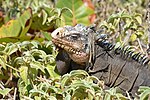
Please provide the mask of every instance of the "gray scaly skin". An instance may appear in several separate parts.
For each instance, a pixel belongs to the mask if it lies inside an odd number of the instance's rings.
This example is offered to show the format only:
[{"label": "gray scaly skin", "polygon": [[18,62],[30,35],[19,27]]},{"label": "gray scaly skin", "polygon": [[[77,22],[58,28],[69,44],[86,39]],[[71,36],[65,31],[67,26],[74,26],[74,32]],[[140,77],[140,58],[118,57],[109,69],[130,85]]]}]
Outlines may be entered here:
[{"label": "gray scaly skin", "polygon": [[72,70],[77,69],[82,69],[88,71],[88,73],[97,77],[102,80],[104,80],[106,86],[109,87],[119,87],[121,91],[125,92],[126,91],[130,92],[134,97],[135,92],[136,93],[139,86],[150,86],[150,70],[149,59],[145,56],[140,53],[136,53],[136,52],[131,50],[130,47],[125,46],[127,47],[118,46],[114,44],[110,43],[101,36],[97,35],[97,32],[92,29],[93,28],[83,26],[79,24],[74,27],[70,26],[65,26],[57,29],[51,34],[52,36],[52,40],[55,45],[60,48],[60,51],[56,59],[57,67],[58,71],[62,74],[64,74]]}]

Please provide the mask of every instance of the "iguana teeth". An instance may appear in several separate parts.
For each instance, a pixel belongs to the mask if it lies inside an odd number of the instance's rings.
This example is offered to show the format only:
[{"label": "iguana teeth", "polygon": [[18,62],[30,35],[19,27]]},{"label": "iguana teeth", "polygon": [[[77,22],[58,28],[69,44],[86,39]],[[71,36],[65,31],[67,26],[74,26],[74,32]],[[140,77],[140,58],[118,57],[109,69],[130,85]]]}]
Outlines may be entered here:
[{"label": "iguana teeth", "polygon": [[78,49],[76,49],[76,52],[80,52],[80,50]]},{"label": "iguana teeth", "polygon": [[64,45],[61,45],[62,50],[64,47]]},{"label": "iguana teeth", "polygon": [[61,47],[61,44],[58,44],[59,47]]},{"label": "iguana teeth", "polygon": [[77,52],[73,50],[73,53],[75,53]]},{"label": "iguana teeth", "polygon": [[74,49],[70,48],[67,50],[72,53],[74,51],[72,50]]},{"label": "iguana teeth", "polygon": [[76,52],[77,55],[79,55],[79,52]]},{"label": "iguana teeth", "polygon": [[75,50],[71,49],[71,52],[74,53],[74,51]]}]

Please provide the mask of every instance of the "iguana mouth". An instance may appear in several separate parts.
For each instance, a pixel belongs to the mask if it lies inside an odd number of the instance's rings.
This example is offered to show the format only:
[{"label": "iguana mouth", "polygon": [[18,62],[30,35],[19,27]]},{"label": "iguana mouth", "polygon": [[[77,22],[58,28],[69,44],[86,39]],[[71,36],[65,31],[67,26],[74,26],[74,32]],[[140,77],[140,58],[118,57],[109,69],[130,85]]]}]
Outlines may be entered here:
[{"label": "iguana mouth", "polygon": [[77,63],[80,64],[88,61],[89,57],[89,55],[88,44],[87,44],[88,42],[83,34],[82,36],[80,32],[79,34],[79,31],[75,31],[75,29],[70,30],[70,28],[73,28],[68,26],[67,26],[65,27],[56,29],[53,33],[52,31],[51,37],[52,35],[52,42],[58,47],[66,51],[69,55],[72,60]]}]

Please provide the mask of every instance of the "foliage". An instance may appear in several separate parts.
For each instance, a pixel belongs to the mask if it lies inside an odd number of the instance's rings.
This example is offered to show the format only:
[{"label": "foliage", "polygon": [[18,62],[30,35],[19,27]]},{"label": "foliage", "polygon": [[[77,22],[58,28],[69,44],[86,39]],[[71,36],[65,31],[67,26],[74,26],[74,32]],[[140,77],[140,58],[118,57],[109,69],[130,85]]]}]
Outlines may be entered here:
[{"label": "foliage", "polygon": [[53,6],[53,4],[51,0],[25,0],[27,1],[21,0],[1,0],[0,3],[1,10],[3,14],[4,16],[5,14],[4,21],[6,24],[10,19],[14,19],[19,18],[22,12],[28,8],[31,8],[32,9],[32,13],[34,14],[40,12],[42,8],[48,7],[48,8],[52,6]]},{"label": "foliage", "polygon": [[98,29],[102,29],[103,27],[103,33],[105,33],[109,34],[110,38],[108,39],[113,42],[118,42],[122,43],[126,45],[131,45],[137,48],[135,48],[135,49],[144,53],[147,53],[146,50],[148,48],[147,45],[149,40],[148,35],[148,30],[149,24],[147,23],[147,19],[146,19],[148,16],[147,8],[148,0],[110,0],[104,1],[106,0],[101,1],[93,0],[93,3],[95,7],[95,10],[97,18],[95,22],[96,25]]},{"label": "foliage", "polygon": [[[116,34],[114,33],[119,33],[119,36],[115,38],[119,38],[117,39],[115,39],[119,42],[122,42],[123,40],[124,43],[133,42],[138,38],[141,38],[144,34],[145,30],[143,30],[144,28],[142,25],[142,21],[141,14],[135,13],[137,14],[130,14],[126,13],[123,11],[124,12],[120,12],[116,14],[112,14],[108,19],[109,20],[102,22],[104,23],[101,23],[100,27],[105,27],[108,34],[109,33],[111,35]],[[128,40],[126,37],[124,40],[125,35],[127,37],[128,35]]]},{"label": "foliage", "polygon": [[[60,9],[56,8],[52,8],[46,1],[46,0],[43,1],[39,0],[31,0],[27,1],[17,0],[14,2],[10,0],[6,0],[6,1],[1,2],[3,6],[2,5],[2,9],[5,11],[2,11],[2,18],[1,23],[4,23],[2,27],[0,29],[1,34],[0,37],[6,37],[5,39],[6,43],[7,37],[19,37],[19,40],[23,38],[25,40],[29,38],[30,39],[29,37],[33,38],[34,35],[34,37],[38,34],[34,32],[40,32],[40,34],[44,31],[52,31],[56,28],[59,27],[61,22],[60,21],[61,14],[63,13],[65,8]],[[15,13],[16,16],[14,16],[8,13]],[[8,2],[12,3],[12,5],[10,8]],[[16,41],[14,38],[14,40],[11,38],[12,41]],[[67,9],[66,12],[71,10]],[[6,3],[6,5],[3,5],[3,3]],[[27,37],[26,34],[29,34]],[[16,11],[14,11],[16,9],[18,10]],[[13,10],[10,9],[15,9]],[[39,40],[38,38],[37,40]],[[27,9],[29,10],[26,10]],[[8,41],[9,43],[9,40]]]},{"label": "foliage", "polygon": [[[145,14],[146,12],[146,8],[149,1],[147,0],[103,0],[101,1],[97,0],[93,0],[93,3],[95,7],[95,12],[97,16],[97,18],[96,23],[98,24],[105,20],[110,16],[113,14],[115,14],[119,12],[121,12],[125,10],[129,13],[131,14],[134,13],[138,13],[142,14],[143,17]],[[144,16],[143,18],[143,19],[145,18]]]},{"label": "foliage", "polygon": [[150,87],[146,86],[141,86],[139,89],[140,94],[141,92],[140,96],[140,100],[148,100],[150,97]]},{"label": "foliage", "polygon": [[[14,20],[12,20],[8,22],[0,28],[0,34],[1,32],[0,37],[0,38],[7,37],[11,37],[12,36],[13,37],[18,36],[22,35],[20,36],[25,36],[25,35],[29,28],[31,24],[31,9],[29,9],[25,11],[18,19]],[[26,24],[28,21],[28,25]]]},{"label": "foliage", "polygon": [[[88,25],[90,24],[90,20],[88,20],[88,17],[89,15],[94,13],[93,9],[89,9],[91,8],[85,6],[83,2],[80,0],[75,1],[75,2],[68,5],[68,0],[63,1],[63,3],[65,6],[60,5],[62,1],[58,1],[57,5],[54,9],[53,7],[54,3],[50,0],[30,0],[26,1],[18,0],[12,1],[14,0],[3,0],[5,1],[0,1],[0,3],[2,11],[0,11],[2,15],[1,14],[1,18],[0,22],[2,26],[0,28],[0,37],[5,39],[0,40],[1,41],[5,40],[5,42],[9,42],[10,40],[15,42],[17,41],[16,38],[18,38],[18,41],[22,40],[31,40],[29,39],[35,37],[37,38],[35,39],[40,41],[40,39],[36,37],[41,37],[41,34],[42,33],[47,32],[51,32],[56,28],[60,26],[72,23],[72,20],[68,20],[73,18],[78,21],[73,24],[82,23]],[[65,18],[66,14],[70,14],[70,16],[68,16],[66,20],[63,20],[63,18]],[[75,6],[73,9],[68,6]],[[11,38],[8,39],[8,37],[15,37],[15,39]],[[76,7],[78,6],[82,6],[80,8]],[[82,10],[82,13],[78,13],[81,12]],[[29,34],[28,35],[28,36],[25,35]],[[84,11],[83,9],[84,6]],[[40,36],[36,36],[39,35],[40,35]]]},{"label": "foliage", "polygon": [[[20,96],[27,94],[25,95],[27,95],[29,91],[29,87],[32,89],[34,87],[34,83],[36,83],[36,80],[35,80],[39,75],[42,76],[48,77],[53,79],[55,78],[56,80],[59,76],[55,71],[54,73],[55,67],[55,59],[54,59],[57,53],[55,51],[54,53],[54,48],[51,43],[51,40],[50,42],[46,42],[43,44],[40,43],[36,41],[30,41],[32,42],[26,41],[23,42],[9,43],[8,43],[0,46],[0,60],[1,64],[0,75],[1,81],[7,81],[5,84],[5,85],[9,83],[11,81],[15,84],[16,81],[18,80]],[[24,91],[21,90],[23,89]]]},{"label": "foliage", "polygon": [[72,10],[72,14],[68,12],[64,13],[63,14],[63,20],[61,20],[65,23],[63,24],[72,25],[76,25],[77,23],[81,23],[87,25],[91,24],[90,23],[89,16],[93,14],[94,12],[94,10],[89,7],[86,6],[82,1],[83,0],[70,0],[72,1],[68,0],[59,0],[56,6],[56,7],[61,8],[66,7]]}]

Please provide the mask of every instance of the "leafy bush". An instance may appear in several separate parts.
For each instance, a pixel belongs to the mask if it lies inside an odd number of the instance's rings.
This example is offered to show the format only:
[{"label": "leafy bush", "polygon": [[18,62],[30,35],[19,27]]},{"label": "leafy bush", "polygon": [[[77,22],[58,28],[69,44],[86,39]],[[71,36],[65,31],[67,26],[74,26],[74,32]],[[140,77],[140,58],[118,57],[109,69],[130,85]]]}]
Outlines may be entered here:
[{"label": "leafy bush", "polygon": [[127,45],[131,45],[135,47],[136,47],[136,49],[143,52],[144,53],[146,53],[147,45],[149,40],[148,35],[148,30],[149,24],[147,23],[148,19],[148,13],[147,9],[148,0],[126,0],[110,0],[104,1],[106,0],[101,1],[101,2],[97,0],[93,0],[95,6],[95,10],[97,18],[95,22],[97,26],[98,29],[105,28],[103,29],[104,31],[102,32],[109,34],[110,36],[110,41],[123,43],[123,44]]},{"label": "leafy bush", "polygon": [[[15,87],[13,86],[9,86],[10,82],[12,82],[12,84],[16,84],[17,80],[19,85],[18,87],[20,94],[20,96],[26,94],[27,96],[30,89],[28,87],[33,88],[34,84],[36,81],[37,76],[44,76],[42,75],[46,76],[44,77],[55,78],[60,76],[58,74],[54,72],[55,66],[55,57],[57,53],[55,51],[54,53],[54,48],[51,44],[51,40],[50,42],[45,42],[42,46],[42,44],[36,41],[30,41],[32,42],[26,41],[23,42],[9,43],[0,46],[0,58],[1,66],[0,75],[2,84],[4,82],[7,87]],[[21,90],[23,89],[24,91]]]}]

